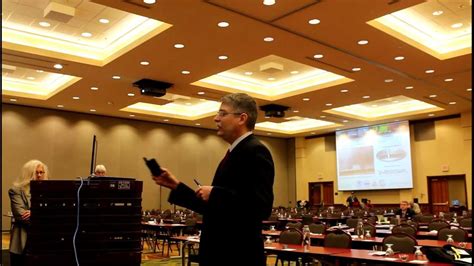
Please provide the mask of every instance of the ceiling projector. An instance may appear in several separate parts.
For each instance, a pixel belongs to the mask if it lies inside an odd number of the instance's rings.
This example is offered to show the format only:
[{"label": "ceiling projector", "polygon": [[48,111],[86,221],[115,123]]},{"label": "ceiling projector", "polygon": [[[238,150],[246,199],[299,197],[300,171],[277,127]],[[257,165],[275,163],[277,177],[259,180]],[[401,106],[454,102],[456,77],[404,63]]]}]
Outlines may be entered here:
[{"label": "ceiling projector", "polygon": [[161,97],[165,95],[166,93],[166,89],[167,89],[173,86],[173,84],[171,83],[149,79],[142,79],[133,83],[133,86],[139,88],[142,95],[152,96],[157,97]]}]

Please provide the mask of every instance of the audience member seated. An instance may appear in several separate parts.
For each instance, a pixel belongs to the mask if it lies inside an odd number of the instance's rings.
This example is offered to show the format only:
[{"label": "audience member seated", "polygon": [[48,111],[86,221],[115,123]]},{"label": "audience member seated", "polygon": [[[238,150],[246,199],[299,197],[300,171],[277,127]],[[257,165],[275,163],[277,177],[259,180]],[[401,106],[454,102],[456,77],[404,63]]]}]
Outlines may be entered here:
[{"label": "audience member seated", "polygon": [[421,209],[418,203],[418,198],[416,198],[412,201],[414,202],[410,202],[411,209],[414,211],[415,215],[417,215],[421,214]]},{"label": "audience member seated", "polygon": [[400,209],[398,209],[395,213],[395,215],[399,215],[401,219],[412,219],[415,214],[415,212],[410,208],[409,207],[409,203],[406,201],[401,201],[400,205]]},{"label": "audience member seated", "polygon": [[359,206],[359,201],[357,197],[356,197],[354,192],[351,192],[351,194],[346,200],[347,206],[350,208],[358,208]]}]

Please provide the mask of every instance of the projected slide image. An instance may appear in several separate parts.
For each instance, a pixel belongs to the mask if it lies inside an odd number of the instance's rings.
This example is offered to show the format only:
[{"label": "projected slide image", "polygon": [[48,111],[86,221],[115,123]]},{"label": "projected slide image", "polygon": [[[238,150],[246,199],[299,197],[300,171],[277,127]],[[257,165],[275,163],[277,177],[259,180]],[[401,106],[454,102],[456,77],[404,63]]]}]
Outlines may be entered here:
[{"label": "projected slide image", "polygon": [[373,146],[363,146],[361,147],[356,147],[345,149],[340,150],[339,157],[339,175],[342,176],[358,175],[375,174],[373,150]]},{"label": "projected slide image", "polygon": [[407,154],[405,150],[404,149],[400,147],[395,147],[397,148],[388,148],[381,150],[377,152],[376,157],[378,160],[386,162],[397,161],[405,158]]}]

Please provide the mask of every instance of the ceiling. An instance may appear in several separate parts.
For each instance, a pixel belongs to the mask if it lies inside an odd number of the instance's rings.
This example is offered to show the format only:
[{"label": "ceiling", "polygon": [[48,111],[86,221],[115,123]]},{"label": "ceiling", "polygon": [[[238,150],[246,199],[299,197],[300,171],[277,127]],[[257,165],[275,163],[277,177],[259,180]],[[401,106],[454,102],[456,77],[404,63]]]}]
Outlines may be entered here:
[{"label": "ceiling", "polygon": [[[471,111],[471,40],[471,0],[276,0],[275,5],[265,6],[262,0],[158,0],[152,5],[139,0],[2,0],[2,102],[5,103],[211,129],[216,128],[213,119],[219,107],[219,98],[230,92],[245,92],[256,98],[258,105],[276,104],[288,107],[283,118],[267,117],[260,111],[255,134],[285,137],[320,135],[338,130],[402,120],[416,120],[447,116]],[[163,97],[146,96],[132,83],[145,78],[174,84]]]}]

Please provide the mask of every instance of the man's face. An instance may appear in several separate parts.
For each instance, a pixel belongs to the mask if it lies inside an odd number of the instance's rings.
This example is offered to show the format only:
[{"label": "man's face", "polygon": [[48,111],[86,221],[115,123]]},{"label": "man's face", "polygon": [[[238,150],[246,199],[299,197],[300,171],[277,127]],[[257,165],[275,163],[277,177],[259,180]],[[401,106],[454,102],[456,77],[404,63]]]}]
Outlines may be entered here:
[{"label": "man's face", "polygon": [[214,119],[218,130],[217,135],[221,137],[228,142],[231,143],[237,138],[238,130],[240,126],[243,123],[241,118],[242,114],[237,113],[231,106],[224,103],[222,103],[220,108]]},{"label": "man's face", "polygon": [[408,204],[404,202],[402,202],[401,204],[400,202],[400,207],[402,210],[406,210],[408,208]]}]

